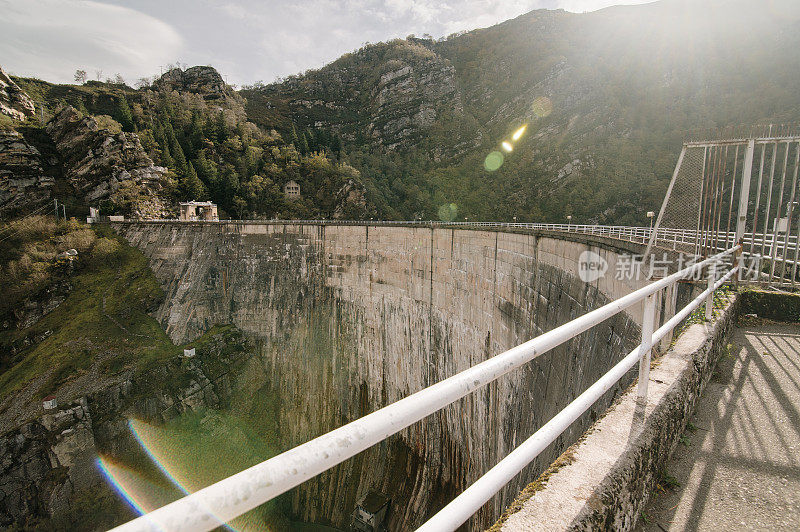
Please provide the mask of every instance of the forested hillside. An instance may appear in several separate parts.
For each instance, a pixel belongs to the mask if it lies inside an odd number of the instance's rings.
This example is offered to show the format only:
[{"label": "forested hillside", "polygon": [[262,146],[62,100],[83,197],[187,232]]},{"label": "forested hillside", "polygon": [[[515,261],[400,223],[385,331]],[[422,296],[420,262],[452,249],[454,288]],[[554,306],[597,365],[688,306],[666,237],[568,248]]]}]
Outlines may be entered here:
[{"label": "forested hillside", "polygon": [[[320,69],[243,91],[248,117],[261,126],[284,132],[294,129],[309,137],[340,136],[347,159],[360,171],[371,199],[387,217],[506,219],[561,221],[570,213],[578,222],[643,223],[645,211],[658,208],[683,140],[695,129],[712,130],[732,125],[796,121],[800,107],[800,61],[796,52],[800,43],[800,4],[792,0],[747,1],[743,0],[663,0],[652,4],[614,7],[586,14],[538,10],[498,25],[437,40],[412,38],[367,46]],[[525,124],[525,132],[508,153],[500,145]]]},{"label": "forested hillside", "polygon": [[[100,204],[104,211],[151,217],[174,213],[178,200],[211,199],[221,206],[223,216],[238,218],[361,218],[471,220],[563,221],[568,214],[578,223],[644,224],[646,211],[658,209],[683,141],[696,130],[713,131],[727,126],[793,122],[800,116],[800,4],[794,0],[662,0],[651,4],[615,7],[584,14],[539,9],[498,25],[437,39],[415,37],[364,46],[326,66],[265,85],[259,83],[235,92],[212,67],[175,68],[135,90],[119,82],[54,85],[36,79],[14,78],[37,105],[36,116],[24,121],[3,117],[0,130],[0,152],[8,154],[9,181],[0,183],[0,216],[14,216],[59,198],[73,214],[83,215],[90,204]],[[83,160],[84,153],[63,153],[77,146],[70,138],[54,145],[47,121],[67,103],[85,116],[81,148],[106,146],[103,134],[117,149],[104,164]],[[302,199],[286,199],[281,187],[292,179],[301,185]],[[122,156],[140,143],[133,167]],[[80,122],[73,114],[61,126]]]},{"label": "forested hillside", "polygon": [[[19,87],[37,103],[37,115],[24,120],[3,119],[0,132],[8,147],[0,149],[0,169],[4,170],[0,186],[0,215],[11,217],[51,203],[54,198],[67,205],[68,215],[85,216],[89,206],[100,206],[102,214],[124,214],[150,218],[177,215],[177,201],[210,199],[219,204],[222,216],[236,218],[362,218],[371,214],[357,170],[340,158],[340,148],[330,141],[323,146],[311,139],[313,149],[291,138],[285,139],[273,129],[262,129],[247,120],[242,97],[224,83],[220,75],[211,67],[195,67],[185,70],[177,68],[169,71],[150,85],[135,90],[121,83],[88,82],[81,85],[56,85],[32,78],[14,78]],[[301,185],[301,198],[286,198],[281,187],[292,179]],[[26,156],[24,168],[20,164],[20,153]]]}]

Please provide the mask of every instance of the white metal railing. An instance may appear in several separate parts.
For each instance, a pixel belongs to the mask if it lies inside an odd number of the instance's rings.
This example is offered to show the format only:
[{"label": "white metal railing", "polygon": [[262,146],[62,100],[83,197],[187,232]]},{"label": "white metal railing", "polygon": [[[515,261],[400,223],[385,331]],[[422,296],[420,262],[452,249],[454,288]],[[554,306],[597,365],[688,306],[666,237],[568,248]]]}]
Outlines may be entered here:
[{"label": "white metal railing", "polygon": [[[707,314],[711,312],[713,291],[734,274],[738,265],[718,280],[716,265],[741,248],[736,246],[648,285],[494,357],[352,422],[118,527],[117,531],[193,531],[210,530],[252,509],[321,473],[525,364],[615,315],[639,303],[644,302],[644,315],[641,344],[594,384],[422,527],[424,531],[453,530],[463,523],[626,373],[636,362],[640,362],[638,396],[646,400],[651,347],[705,300]],[[660,291],[704,270],[707,266],[709,274],[708,289],[653,333],[653,320],[656,296]]]},{"label": "white metal railing", "polygon": [[[118,223],[162,223],[201,224],[225,224],[246,225],[250,224],[311,225],[349,225],[431,227],[441,228],[452,227],[533,230],[575,233],[602,236],[643,244],[648,242],[653,229],[645,226],[622,226],[591,224],[571,224],[457,221],[448,222],[425,220],[403,221],[381,220],[333,220],[329,219],[293,220],[236,219],[216,220],[194,220],[162,219],[139,220],[129,219]],[[700,239],[710,240],[715,239],[720,242],[734,242],[735,233],[719,231],[713,234],[692,229],[682,229],[659,227],[656,232],[656,240],[660,243],[695,244]],[[770,233],[756,233],[755,238],[759,244],[766,236],[766,241],[769,245],[776,236]],[[749,243],[755,236],[751,233],[745,233],[744,242]],[[795,242],[797,237],[791,236],[788,242]]]}]

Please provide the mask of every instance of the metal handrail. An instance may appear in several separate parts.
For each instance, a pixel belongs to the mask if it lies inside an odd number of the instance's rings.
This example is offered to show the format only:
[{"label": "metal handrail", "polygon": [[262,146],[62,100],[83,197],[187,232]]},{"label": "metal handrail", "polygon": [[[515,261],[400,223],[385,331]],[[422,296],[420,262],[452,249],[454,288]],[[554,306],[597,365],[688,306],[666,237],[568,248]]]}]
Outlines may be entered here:
[{"label": "metal handrail", "polygon": [[[575,233],[602,236],[638,243],[646,243],[653,232],[652,227],[640,226],[623,226],[588,224],[561,224],[509,222],[436,221],[428,220],[399,221],[389,220],[333,220],[329,219],[283,220],[248,219],[196,220],[161,219],[139,220],[133,219],[110,223],[132,224],[137,223],[164,223],[225,225],[230,224],[240,225],[261,224],[297,225],[392,226],[438,228],[456,227],[502,229],[536,230]],[[659,227],[656,231],[656,242],[694,244],[699,241],[721,240],[725,242],[735,242],[735,232],[718,231],[712,232],[690,229],[681,229],[665,227]],[[773,242],[777,245],[792,244],[798,240],[796,235],[785,236],[780,233],[744,233],[743,242],[748,244],[765,242],[771,246]]]},{"label": "metal handrail", "polygon": [[[654,334],[652,325],[656,293],[709,266],[717,264],[740,248],[736,246],[650,284],[539,336],[350,423],[133,520],[114,529],[118,531],[193,531],[210,530],[258,506],[351,457],[523,365],[639,302],[645,302],[642,344],[636,349],[640,363],[639,396],[646,396],[649,377],[650,346],[665,326],[674,327],[680,320],[672,319]],[[426,530],[454,530],[475,511],[473,510],[457,523],[466,510],[460,510],[457,517],[441,518]],[[713,290],[732,274],[733,270],[722,281],[709,283],[709,289],[704,292],[708,313]],[[527,455],[540,444],[532,444],[512,453],[516,468],[519,455]],[[597,383],[578,398],[585,397],[589,390],[598,390]],[[496,481],[481,483],[496,487]],[[612,371],[621,367],[620,362]]]}]

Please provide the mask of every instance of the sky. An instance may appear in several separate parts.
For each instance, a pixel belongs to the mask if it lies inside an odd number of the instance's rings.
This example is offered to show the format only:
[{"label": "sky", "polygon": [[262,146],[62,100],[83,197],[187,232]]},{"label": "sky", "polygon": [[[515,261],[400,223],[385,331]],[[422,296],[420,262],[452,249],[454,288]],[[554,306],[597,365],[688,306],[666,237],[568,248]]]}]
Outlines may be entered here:
[{"label": "sky", "polygon": [[443,37],[455,32],[489,26],[538,8],[563,9],[574,12],[591,11],[616,4],[639,4],[653,0],[271,0],[0,0],[0,66],[12,74],[37,77],[53,82],[71,83],[76,69],[86,70],[90,79],[103,79],[120,74],[131,86],[138,78],[157,75],[169,64],[215,66],[230,84],[269,83],[280,77],[320,67],[368,42],[379,42],[409,35]]}]

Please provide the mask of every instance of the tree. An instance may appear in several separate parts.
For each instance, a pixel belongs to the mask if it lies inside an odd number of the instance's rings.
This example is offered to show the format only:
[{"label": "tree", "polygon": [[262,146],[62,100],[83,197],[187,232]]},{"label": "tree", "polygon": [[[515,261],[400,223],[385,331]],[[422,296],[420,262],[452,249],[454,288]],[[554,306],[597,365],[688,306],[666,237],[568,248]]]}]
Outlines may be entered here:
[{"label": "tree", "polygon": [[114,83],[118,85],[125,85],[126,83],[124,79],[120,73],[116,73],[114,77]]},{"label": "tree", "polygon": [[217,142],[222,143],[228,138],[229,132],[224,113],[224,111],[220,110],[217,116],[216,123],[216,137]]},{"label": "tree", "polygon": [[103,70],[101,69],[96,69],[95,72],[95,77],[96,81],[100,81],[102,78],[103,74]]},{"label": "tree", "polygon": [[77,70],[76,70],[74,75],[74,79],[76,83],[83,84],[86,82],[87,78],[87,73],[85,70],[79,69]]},{"label": "tree", "polygon": [[135,130],[135,126],[132,113],[127,101],[124,95],[122,95],[117,98],[117,107],[115,117],[122,126],[123,131],[132,132]]},{"label": "tree", "polygon": [[301,136],[300,135],[298,150],[302,155],[308,154],[310,150],[308,141],[305,131]]},{"label": "tree", "polygon": [[170,153],[174,162],[174,167],[180,175],[188,171],[186,159],[182,148],[176,137],[172,124],[167,120],[164,127],[165,136],[170,149]]},{"label": "tree", "polygon": [[189,162],[186,172],[181,179],[181,187],[184,197],[189,200],[196,200],[204,198],[206,194],[206,190],[203,184],[198,177],[193,165]]}]

